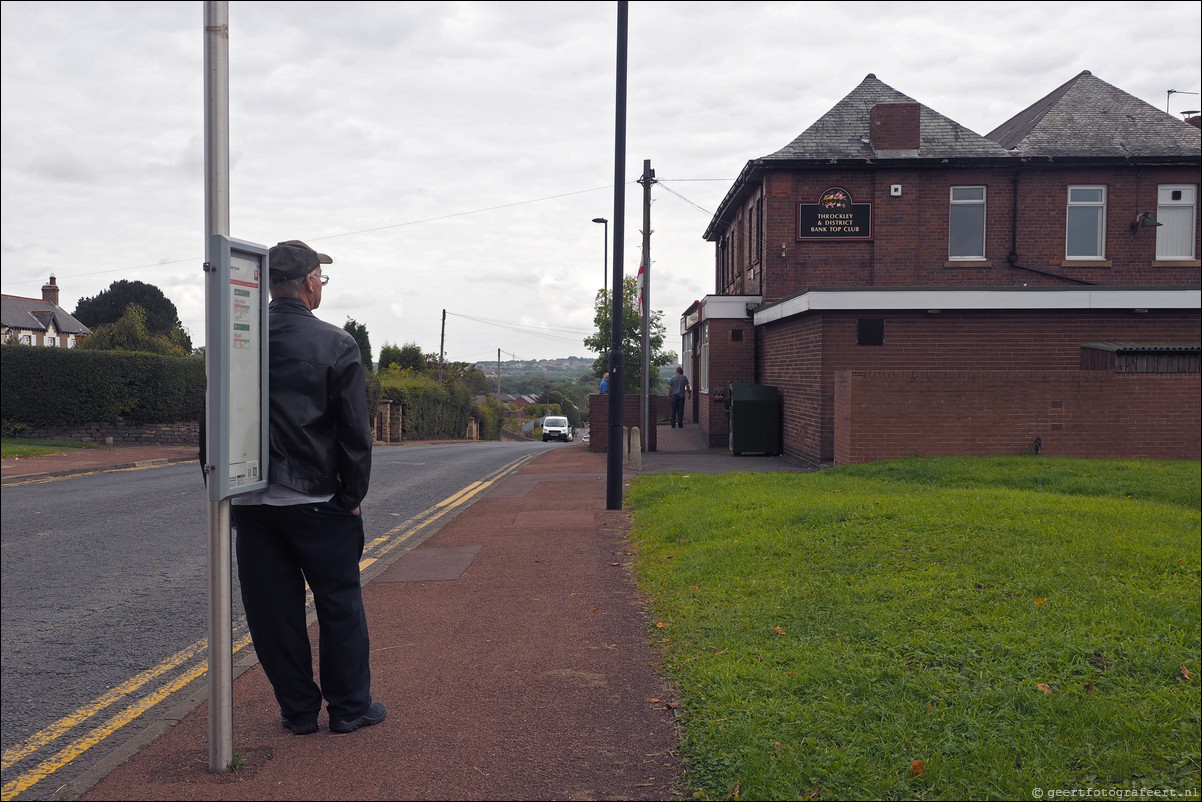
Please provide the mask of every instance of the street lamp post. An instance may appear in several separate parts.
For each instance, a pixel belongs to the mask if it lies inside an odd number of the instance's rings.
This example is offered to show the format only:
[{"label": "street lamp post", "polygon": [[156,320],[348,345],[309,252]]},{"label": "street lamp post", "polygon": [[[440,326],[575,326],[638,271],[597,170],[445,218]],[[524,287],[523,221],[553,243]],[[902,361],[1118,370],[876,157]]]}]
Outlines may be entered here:
[{"label": "street lamp post", "polygon": [[604,224],[604,239],[603,281],[602,288],[604,293],[606,289],[606,283],[608,279],[608,220],[604,218],[598,217],[593,219],[592,222],[597,223]]}]

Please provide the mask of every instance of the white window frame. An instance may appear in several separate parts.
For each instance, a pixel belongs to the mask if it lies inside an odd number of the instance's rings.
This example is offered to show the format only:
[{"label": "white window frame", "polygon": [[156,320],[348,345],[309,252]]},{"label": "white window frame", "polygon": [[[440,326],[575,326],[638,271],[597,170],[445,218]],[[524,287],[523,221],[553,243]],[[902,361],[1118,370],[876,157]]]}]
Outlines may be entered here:
[{"label": "white window frame", "polygon": [[697,377],[700,390],[707,393],[710,391],[709,384],[709,324],[706,323],[701,326],[701,336],[699,366],[699,371],[701,375]]},{"label": "white window frame", "polygon": [[[1070,185],[1067,194],[1066,233],[1065,260],[1081,260],[1096,261],[1105,259],[1107,196],[1107,187],[1103,185]],[[1093,244],[1090,253],[1085,253],[1079,241],[1081,233],[1092,234]],[[1088,225],[1086,232],[1077,231],[1078,242],[1074,243],[1074,231]],[[1074,253],[1074,248],[1080,252]]]},{"label": "white window frame", "polygon": [[1156,228],[1156,261],[1196,260],[1197,185],[1183,184],[1158,185],[1158,195],[1156,219],[1161,225]]},{"label": "white window frame", "polygon": [[[981,261],[985,259],[985,248],[987,188],[983,185],[950,186],[949,200],[948,261]],[[970,248],[964,247],[965,253],[956,253],[954,246],[962,244],[956,239],[966,242],[971,238],[975,240],[971,253],[967,252]],[[977,212],[970,216],[966,212]],[[960,232],[961,236],[957,238],[956,233]],[[974,230],[963,231],[970,227]]]}]

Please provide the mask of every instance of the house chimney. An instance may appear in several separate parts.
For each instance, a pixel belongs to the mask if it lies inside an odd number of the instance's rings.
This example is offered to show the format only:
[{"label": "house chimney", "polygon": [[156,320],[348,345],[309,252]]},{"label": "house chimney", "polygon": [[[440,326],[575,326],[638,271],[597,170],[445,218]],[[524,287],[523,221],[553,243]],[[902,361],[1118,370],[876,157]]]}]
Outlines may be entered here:
[{"label": "house chimney", "polygon": [[58,307],[60,294],[59,288],[56,283],[56,277],[52,274],[49,278],[49,282],[42,287],[42,297],[43,301],[50,303]]},{"label": "house chimney", "polygon": [[870,132],[872,148],[878,153],[904,151],[916,154],[920,147],[921,138],[920,105],[916,103],[890,103],[873,105],[870,114]]}]

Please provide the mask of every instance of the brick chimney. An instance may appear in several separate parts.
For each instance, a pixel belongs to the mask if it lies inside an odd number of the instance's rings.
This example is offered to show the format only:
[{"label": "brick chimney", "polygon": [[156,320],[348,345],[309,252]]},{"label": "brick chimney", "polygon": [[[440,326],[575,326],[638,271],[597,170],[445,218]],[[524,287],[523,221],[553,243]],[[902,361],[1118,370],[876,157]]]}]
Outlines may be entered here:
[{"label": "brick chimney", "polygon": [[42,286],[42,300],[57,306],[59,305],[60,292],[56,282],[56,277],[52,274],[49,278],[49,282]]},{"label": "brick chimney", "polygon": [[920,147],[921,139],[920,105],[916,103],[891,103],[873,105],[870,114],[871,147],[879,154],[883,151],[912,151],[916,153]]}]

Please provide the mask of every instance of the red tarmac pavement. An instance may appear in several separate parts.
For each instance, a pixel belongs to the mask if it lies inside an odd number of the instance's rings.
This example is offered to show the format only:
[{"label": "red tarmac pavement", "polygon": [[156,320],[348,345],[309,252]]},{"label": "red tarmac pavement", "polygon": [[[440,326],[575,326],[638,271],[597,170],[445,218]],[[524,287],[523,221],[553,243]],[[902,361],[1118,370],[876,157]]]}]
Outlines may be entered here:
[{"label": "red tarmac pavement", "polygon": [[[294,736],[283,729],[270,687],[256,662],[236,677],[233,689],[234,749],[243,766],[234,772],[210,774],[207,702],[178,711],[178,721],[128,747],[57,798],[101,800],[674,800],[682,768],[674,752],[679,737],[672,691],[656,669],[658,654],[649,641],[651,623],[631,574],[628,512],[606,509],[607,457],[580,442],[550,449],[500,481],[416,548],[405,552],[363,586],[372,641],[373,696],[389,709],[384,723],[344,735],[331,733],[323,710],[316,735]],[[705,472],[799,470],[780,458],[747,458],[704,447],[694,426],[679,430],[659,427],[657,452],[645,455],[640,472]],[[75,452],[69,457],[2,461],[4,483],[64,473],[196,459],[196,449],[149,446]]]}]

